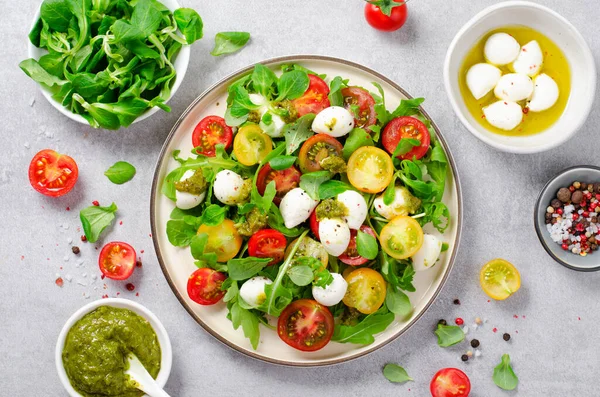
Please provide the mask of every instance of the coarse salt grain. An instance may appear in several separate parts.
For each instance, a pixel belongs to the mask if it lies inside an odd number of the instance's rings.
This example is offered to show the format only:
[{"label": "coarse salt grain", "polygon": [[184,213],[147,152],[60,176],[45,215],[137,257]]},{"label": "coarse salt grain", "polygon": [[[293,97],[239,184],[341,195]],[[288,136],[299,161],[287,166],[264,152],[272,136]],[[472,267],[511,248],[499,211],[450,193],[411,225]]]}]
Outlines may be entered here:
[{"label": "coarse salt grain", "polygon": [[29,149],[30,147],[30,146],[29,142],[25,142],[24,145],[25,148]]},{"label": "coarse salt grain", "polygon": [[67,243],[68,241],[69,246],[70,245],[73,243],[73,239],[72,238],[68,238]]},{"label": "coarse salt grain", "polygon": [[475,354],[475,357],[480,357],[482,354],[480,350],[476,350],[474,354]]},{"label": "coarse salt grain", "polygon": [[69,282],[73,281],[72,280],[72,276],[69,274],[68,273],[65,277],[65,279]]}]

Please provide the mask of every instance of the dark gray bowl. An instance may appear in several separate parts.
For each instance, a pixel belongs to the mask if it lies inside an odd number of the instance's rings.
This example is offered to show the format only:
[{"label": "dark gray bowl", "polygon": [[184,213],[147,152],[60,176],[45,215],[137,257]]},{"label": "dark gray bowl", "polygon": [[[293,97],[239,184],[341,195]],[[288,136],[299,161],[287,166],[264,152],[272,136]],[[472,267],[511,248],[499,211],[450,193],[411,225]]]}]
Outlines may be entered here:
[{"label": "dark gray bowl", "polygon": [[535,204],[534,215],[534,223],[537,235],[542,245],[549,255],[559,263],[571,269],[581,271],[596,271],[600,270],[600,250],[594,252],[586,256],[576,255],[568,251],[564,251],[561,246],[552,240],[545,224],[545,215],[546,209],[550,204],[551,200],[555,198],[558,190],[562,187],[567,187],[575,181],[582,181],[588,183],[595,183],[600,182],[600,168],[593,166],[586,165],[584,166],[577,166],[565,169],[547,183],[541,191]]}]

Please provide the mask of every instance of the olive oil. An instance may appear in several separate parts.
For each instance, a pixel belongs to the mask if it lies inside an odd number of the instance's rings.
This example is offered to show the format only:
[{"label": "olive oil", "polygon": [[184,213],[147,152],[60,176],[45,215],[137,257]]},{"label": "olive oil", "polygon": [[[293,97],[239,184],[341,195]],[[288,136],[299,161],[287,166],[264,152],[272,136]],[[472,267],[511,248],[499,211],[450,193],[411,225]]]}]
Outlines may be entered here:
[{"label": "olive oil", "polygon": [[[502,135],[515,136],[533,135],[544,131],[557,121],[565,110],[569,98],[571,87],[571,75],[568,62],[564,54],[556,44],[540,32],[525,26],[508,26],[487,32],[466,56],[461,67],[459,75],[459,84],[462,96],[469,111],[476,120],[489,131]],[[542,49],[543,57],[543,66],[540,72],[548,75],[557,83],[559,90],[559,97],[554,106],[544,112],[524,112],[523,122],[514,130],[506,131],[495,127],[488,123],[483,114],[483,108],[499,100],[494,95],[493,90],[481,99],[476,100],[468,88],[466,81],[467,72],[474,64],[486,62],[484,55],[484,47],[487,40],[491,35],[501,32],[506,33],[514,37],[518,42],[522,46],[533,40],[537,41]],[[510,64],[499,67],[503,74],[514,72]],[[526,101],[519,102],[524,107]]]}]

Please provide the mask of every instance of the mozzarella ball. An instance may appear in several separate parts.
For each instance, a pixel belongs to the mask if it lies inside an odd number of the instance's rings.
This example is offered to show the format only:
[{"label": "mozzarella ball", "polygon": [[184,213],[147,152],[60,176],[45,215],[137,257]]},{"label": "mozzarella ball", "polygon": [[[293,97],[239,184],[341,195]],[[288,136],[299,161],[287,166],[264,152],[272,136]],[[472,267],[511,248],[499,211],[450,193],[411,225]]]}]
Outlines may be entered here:
[{"label": "mozzarella ball", "polygon": [[[284,120],[280,116],[272,113],[273,112],[268,111],[261,115],[261,120],[259,125],[263,132],[271,137],[276,138],[283,136],[283,129],[286,124]],[[268,123],[265,122],[265,114],[268,114],[270,117],[270,122]]]},{"label": "mozzarella ball", "polygon": [[425,234],[421,248],[412,256],[413,267],[415,271],[421,271],[426,270],[434,266],[439,257],[441,253],[442,246],[442,242],[436,237],[432,235]]},{"label": "mozzarella ball", "polygon": [[485,96],[496,86],[502,75],[501,70],[494,66],[487,63],[480,63],[472,66],[467,73],[466,79],[467,85],[474,97],[478,100]]},{"label": "mozzarella ball", "polygon": [[261,106],[265,106],[269,103],[268,102],[267,98],[260,94],[256,93],[252,93],[248,95],[250,100],[253,104],[263,107]]},{"label": "mozzarella ball", "polygon": [[489,123],[493,126],[497,128],[509,131],[517,127],[521,122],[523,118],[523,112],[520,105],[511,101],[499,101],[483,108],[484,115]]},{"label": "mozzarella ball", "polygon": [[282,199],[279,208],[284,221],[285,226],[288,228],[292,228],[307,220],[319,201],[318,200],[314,200],[301,188],[294,188],[287,193]]},{"label": "mozzarella ball", "polygon": [[391,219],[397,216],[404,215],[408,215],[414,213],[419,209],[421,202],[418,198],[414,197],[406,187],[396,185],[394,198],[390,205],[386,205],[383,200],[383,194],[380,195],[375,199],[373,204],[376,211],[386,219]]},{"label": "mozzarella ball", "polygon": [[319,222],[319,236],[321,243],[329,254],[336,257],[342,254],[348,247],[350,240],[350,229],[345,221],[339,218],[325,218]]},{"label": "mozzarella ball", "polygon": [[495,65],[505,65],[514,61],[519,55],[520,46],[516,39],[507,33],[496,33],[489,37],[484,46],[484,54],[487,61]]},{"label": "mozzarella ball", "polygon": [[260,276],[256,276],[246,281],[241,287],[239,291],[240,297],[247,303],[251,306],[255,308],[261,305],[265,301],[266,297],[265,290],[265,286],[272,284],[271,280],[265,277]]},{"label": "mozzarella ball", "polygon": [[346,109],[339,106],[332,106],[323,110],[317,114],[312,124],[312,130],[318,133],[323,133],[335,137],[340,137],[349,133],[354,127],[354,116]]},{"label": "mozzarella ball", "polygon": [[234,205],[244,200],[247,196],[247,189],[245,181],[240,175],[230,170],[221,170],[215,177],[213,188],[214,196],[221,202],[228,205]]},{"label": "mozzarella ball", "polygon": [[530,97],[533,92],[533,82],[529,76],[517,73],[510,73],[501,77],[493,92],[497,98],[504,100],[516,102],[524,100]]},{"label": "mozzarella ball", "polygon": [[312,294],[314,299],[321,304],[325,306],[333,306],[337,304],[342,300],[346,293],[348,285],[342,275],[337,273],[331,273],[333,280],[331,283],[324,288],[323,287],[313,286],[312,289]]},{"label": "mozzarella ball", "polygon": [[537,41],[533,40],[522,47],[517,59],[513,63],[513,68],[516,73],[525,74],[532,77],[539,73],[543,65],[543,56],[542,51]]},{"label": "mozzarella ball", "polygon": [[359,229],[364,222],[368,211],[367,204],[363,196],[359,193],[353,190],[347,190],[337,196],[337,201],[343,204],[348,210],[348,215],[343,217],[343,218],[347,223],[350,229]]},{"label": "mozzarella ball", "polygon": [[[206,190],[199,195],[192,194],[187,192],[181,192],[175,189],[176,205],[179,209],[187,210],[193,208],[197,206],[203,202],[206,196]],[[183,175],[179,181],[183,181],[189,178],[195,174],[195,170],[187,170]]]},{"label": "mozzarella ball", "polygon": [[551,77],[546,74],[541,74],[535,77],[533,94],[527,105],[530,111],[539,112],[549,109],[555,104],[559,96],[559,89],[557,84]]}]

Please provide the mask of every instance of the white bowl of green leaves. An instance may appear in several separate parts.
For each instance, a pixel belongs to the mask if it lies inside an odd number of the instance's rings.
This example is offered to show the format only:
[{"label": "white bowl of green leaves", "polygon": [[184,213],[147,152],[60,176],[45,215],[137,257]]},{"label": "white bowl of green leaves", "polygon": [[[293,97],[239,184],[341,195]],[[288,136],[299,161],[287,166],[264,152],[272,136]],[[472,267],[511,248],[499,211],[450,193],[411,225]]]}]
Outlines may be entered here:
[{"label": "white bowl of green leaves", "polygon": [[159,108],[170,111],[166,103],[175,94],[183,79],[188,66],[190,54],[189,44],[201,38],[203,25],[200,16],[192,9],[180,8],[176,0],[138,0],[133,7],[128,1],[110,0],[44,0],[35,16],[29,37],[29,59],[22,61],[19,66],[27,75],[40,84],[43,94],[54,107],[71,119],[98,128],[115,129],[126,127],[155,113]]}]

